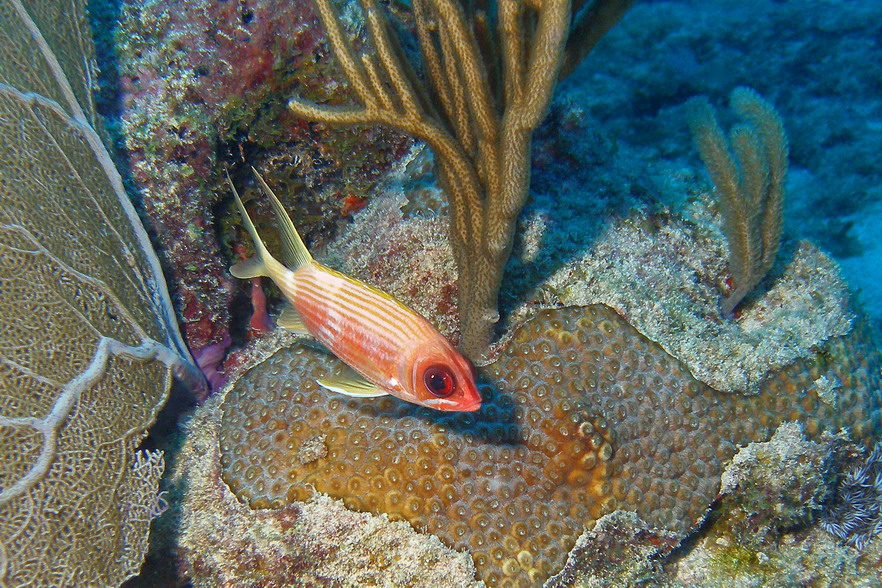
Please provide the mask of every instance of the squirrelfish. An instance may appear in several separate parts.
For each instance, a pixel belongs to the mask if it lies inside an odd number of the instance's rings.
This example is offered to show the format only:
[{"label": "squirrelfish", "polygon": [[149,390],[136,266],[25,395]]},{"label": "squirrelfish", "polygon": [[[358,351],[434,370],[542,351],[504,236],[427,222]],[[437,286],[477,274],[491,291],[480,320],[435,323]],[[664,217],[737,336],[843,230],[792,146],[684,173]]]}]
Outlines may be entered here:
[{"label": "squirrelfish", "polygon": [[474,367],[423,317],[383,291],[327,267],[313,260],[278,198],[255,170],[254,172],[261,189],[269,199],[276,216],[282,243],[281,263],[268,252],[246,211],[231,180],[227,178],[246,229],[254,242],[257,255],[230,268],[231,273],[242,280],[262,276],[271,278],[289,302],[278,320],[280,325],[291,330],[311,335],[354,370],[353,374],[317,380],[318,384],[331,391],[358,397],[376,397],[390,394],[406,401],[441,411],[477,411],[482,400],[476,385]]}]

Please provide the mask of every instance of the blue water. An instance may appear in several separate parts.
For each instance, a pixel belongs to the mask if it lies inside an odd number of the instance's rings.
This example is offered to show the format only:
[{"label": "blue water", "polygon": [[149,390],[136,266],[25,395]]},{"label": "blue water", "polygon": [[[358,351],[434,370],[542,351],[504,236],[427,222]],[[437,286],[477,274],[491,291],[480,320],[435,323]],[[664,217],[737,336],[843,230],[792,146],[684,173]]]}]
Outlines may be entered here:
[{"label": "blue water", "polygon": [[[556,100],[577,104],[589,119],[579,150],[587,153],[586,161],[606,159],[629,162],[624,179],[665,199],[663,176],[679,166],[704,170],[690,139],[682,104],[693,95],[706,94],[715,106],[724,129],[734,122],[726,110],[729,93],[737,86],[751,86],[778,109],[790,142],[790,163],[785,210],[785,239],[810,239],[839,262],[845,276],[876,325],[882,325],[882,177],[882,3],[877,0],[824,0],[770,1],[685,0],[638,2],[560,89]],[[583,169],[574,181],[600,181],[602,191],[605,174]],[[606,178],[613,193],[617,179]]]}]

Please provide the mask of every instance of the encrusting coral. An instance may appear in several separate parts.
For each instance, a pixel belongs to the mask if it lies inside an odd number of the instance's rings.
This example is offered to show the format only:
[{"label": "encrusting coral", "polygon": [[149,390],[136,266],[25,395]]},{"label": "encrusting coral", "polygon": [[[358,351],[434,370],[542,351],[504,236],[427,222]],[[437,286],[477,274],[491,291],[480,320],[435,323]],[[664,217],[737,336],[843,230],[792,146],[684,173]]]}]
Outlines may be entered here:
[{"label": "encrusting coral", "polygon": [[[754,398],[716,392],[694,380],[678,362],[627,324],[613,310],[598,306],[543,311],[516,331],[502,356],[483,371],[494,387],[487,390],[484,408],[474,415],[442,415],[387,399],[363,401],[325,393],[312,381],[342,367],[336,359],[303,344],[277,350],[245,372],[225,394],[210,403],[206,410],[221,412],[219,429],[206,428],[206,435],[217,435],[220,455],[198,457],[219,460],[224,481],[260,518],[287,504],[297,504],[318,492],[342,499],[348,507],[406,520],[416,528],[438,536],[446,545],[470,552],[482,580],[491,585],[532,586],[560,570],[586,524],[618,509],[634,511],[649,525],[682,534],[702,519],[718,491],[723,467],[739,443],[767,440],[778,424],[789,419],[801,422],[810,438],[848,426],[857,440],[867,440],[880,425],[879,359],[860,329],[828,343],[821,351],[778,372]],[[209,523],[217,512],[200,512],[184,504],[190,523],[182,530],[185,544],[204,542],[206,532],[225,533]],[[833,406],[821,400],[812,386],[822,374],[842,381]],[[195,571],[197,583],[216,581],[221,568],[204,565]],[[236,554],[230,553],[225,569],[235,569]],[[276,571],[264,570],[261,578],[272,578]]]}]

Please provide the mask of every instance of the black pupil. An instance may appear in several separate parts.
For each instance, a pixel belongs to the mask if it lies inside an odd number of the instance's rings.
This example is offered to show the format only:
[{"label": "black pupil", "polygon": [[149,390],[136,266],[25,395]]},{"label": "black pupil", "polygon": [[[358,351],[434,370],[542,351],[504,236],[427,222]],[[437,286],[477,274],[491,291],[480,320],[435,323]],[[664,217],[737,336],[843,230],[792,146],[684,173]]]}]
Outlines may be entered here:
[{"label": "black pupil", "polygon": [[443,367],[438,366],[434,366],[427,369],[424,376],[424,381],[426,386],[431,393],[437,396],[448,396],[454,391],[454,382],[453,377],[449,370]]}]

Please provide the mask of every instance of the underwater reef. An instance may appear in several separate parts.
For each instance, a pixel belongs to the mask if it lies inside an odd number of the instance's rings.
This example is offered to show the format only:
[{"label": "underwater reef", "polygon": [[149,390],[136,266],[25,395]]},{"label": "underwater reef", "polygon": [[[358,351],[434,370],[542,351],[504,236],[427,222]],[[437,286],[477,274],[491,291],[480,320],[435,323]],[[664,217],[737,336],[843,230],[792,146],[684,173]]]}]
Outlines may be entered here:
[{"label": "underwater reef", "polygon": [[[448,2],[98,0],[87,2],[0,0],[5,49],[0,55],[0,316],[0,585],[201,586],[730,586],[882,585],[882,377],[877,230],[880,196],[879,7],[872,1],[826,1],[822,12],[805,2],[652,1],[500,3],[524,11],[494,38],[494,19]],[[438,413],[390,398],[356,399],[324,391],[315,380],[343,372],[343,365],[313,341],[271,326],[280,306],[279,291],[257,279],[239,282],[226,269],[251,252],[221,178],[229,171],[270,250],[279,250],[270,209],[250,179],[253,165],[277,192],[318,260],[384,289],[423,314],[447,336],[475,348],[484,406],[476,414]],[[690,99],[698,95],[704,112],[689,138]],[[203,403],[189,415],[168,398],[176,396]],[[518,61],[538,37],[541,59]]]},{"label": "underwater reef", "polygon": [[[615,511],[633,511],[653,533],[665,535],[670,549],[704,518],[719,491],[722,471],[740,444],[768,441],[780,423],[799,422],[811,440],[848,429],[855,441],[870,442],[882,426],[881,357],[862,326],[831,340],[816,352],[789,365],[762,384],[758,395],[746,396],[718,392],[695,380],[681,364],[603,305],[542,311],[517,329],[500,357],[481,371],[488,382],[481,411],[473,415],[441,415],[391,399],[356,400],[328,394],[313,381],[341,371],[342,363],[312,346],[287,342],[267,351],[224,392],[209,401],[192,424],[181,472],[188,477],[181,542],[195,583],[279,581],[287,568],[247,569],[249,556],[238,558],[234,534],[277,516],[291,516],[290,505],[311,505],[314,496],[331,496],[354,510],[386,515],[439,538],[448,546],[471,554],[480,579],[492,586],[537,586],[561,569],[585,526]],[[840,382],[832,395],[817,385],[823,380]],[[292,545],[307,540],[291,530]],[[333,559],[351,557],[343,548]]]},{"label": "underwater reef", "polygon": [[[828,580],[847,568],[851,578],[872,580],[873,540],[862,557],[850,551],[817,524],[844,465],[843,452],[855,459],[873,446],[880,428],[880,359],[877,345],[834,260],[812,244],[776,227],[761,270],[751,269],[751,291],[733,314],[721,308],[721,299],[733,292],[731,231],[726,235],[718,197],[699,176],[697,158],[660,164],[649,181],[627,158],[636,150],[617,147],[591,129],[592,116],[568,100],[585,90],[575,85],[551,105],[548,124],[537,131],[533,189],[519,221],[500,300],[503,334],[482,370],[485,407],[475,415],[439,415],[389,399],[355,400],[326,393],[313,381],[343,369],[338,361],[310,343],[278,331],[238,352],[227,370],[231,380],[194,415],[172,479],[181,492],[179,544],[184,572],[197,585],[329,584],[334,585],[612,585],[629,582],[681,585],[719,582],[734,577],[742,583]],[[447,334],[457,335],[456,245],[445,236],[450,207],[424,168],[432,156],[415,144],[375,188],[365,207],[318,254],[335,268],[383,287],[425,314]],[[688,126],[682,111],[688,95],[675,95],[682,113],[664,124]],[[789,441],[801,455],[769,451]],[[775,213],[781,212],[778,177]]]}]

